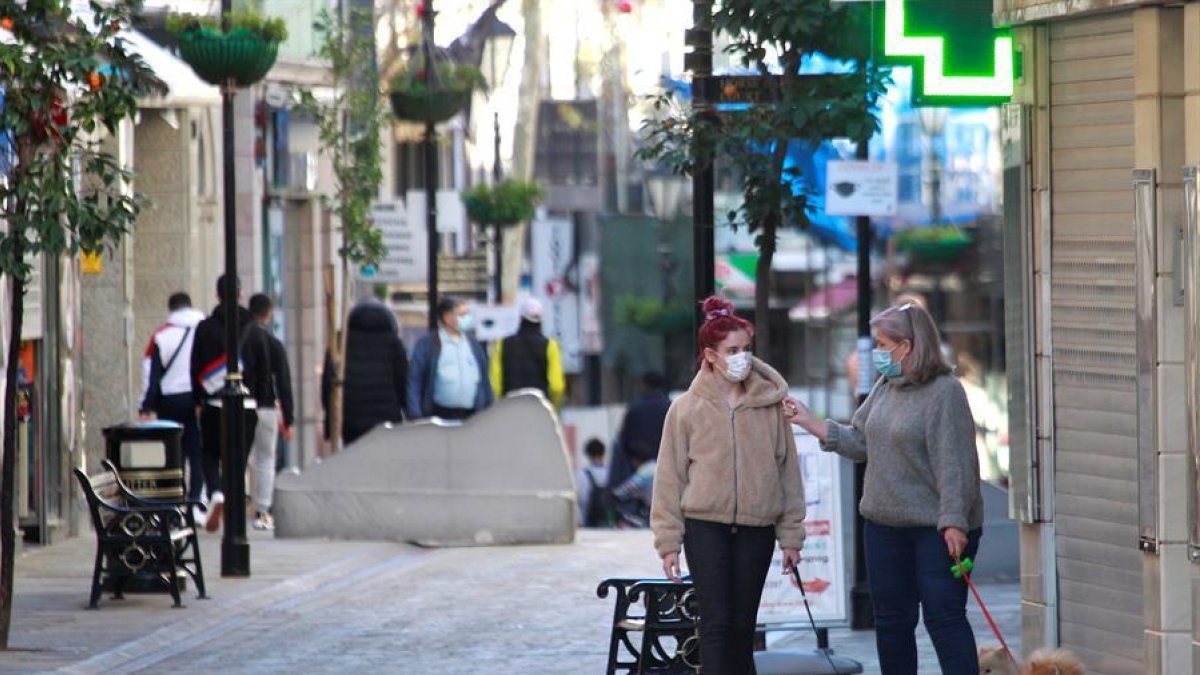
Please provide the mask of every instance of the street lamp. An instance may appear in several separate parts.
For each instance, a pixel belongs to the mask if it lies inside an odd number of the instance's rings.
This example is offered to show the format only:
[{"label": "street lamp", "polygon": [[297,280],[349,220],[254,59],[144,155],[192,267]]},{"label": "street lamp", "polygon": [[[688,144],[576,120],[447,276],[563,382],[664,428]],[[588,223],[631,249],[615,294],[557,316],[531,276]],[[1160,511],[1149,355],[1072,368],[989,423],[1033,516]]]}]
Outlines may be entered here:
[{"label": "street lamp", "polygon": [[937,151],[937,140],[943,134],[948,116],[948,109],[938,107],[923,107],[918,109],[918,116],[921,128],[926,138],[928,145],[928,169],[925,181],[929,191],[931,215],[931,224],[935,226],[942,221],[941,194],[941,161]]},{"label": "street lamp", "polygon": [[[499,183],[502,178],[501,144],[499,110],[495,102],[495,96],[503,82],[509,66],[511,53],[515,41],[516,31],[493,15],[488,35],[484,45],[482,60],[482,70],[488,73],[488,80],[493,111],[493,149],[494,153],[493,176],[493,184]],[[495,269],[493,284],[494,301],[497,305],[502,303],[502,227],[495,223],[492,243]]]},{"label": "street lamp", "polygon": [[[669,235],[671,223],[675,220],[684,200],[687,184],[687,180],[681,176],[665,174],[647,176],[644,182],[650,201],[652,213],[659,222],[659,240],[658,249],[663,286],[662,291],[662,307],[664,313],[668,311],[674,294],[673,274],[676,267],[672,254],[672,247]],[[670,383],[674,384],[672,362],[669,352],[672,341],[664,329],[663,334],[663,374]]]}]

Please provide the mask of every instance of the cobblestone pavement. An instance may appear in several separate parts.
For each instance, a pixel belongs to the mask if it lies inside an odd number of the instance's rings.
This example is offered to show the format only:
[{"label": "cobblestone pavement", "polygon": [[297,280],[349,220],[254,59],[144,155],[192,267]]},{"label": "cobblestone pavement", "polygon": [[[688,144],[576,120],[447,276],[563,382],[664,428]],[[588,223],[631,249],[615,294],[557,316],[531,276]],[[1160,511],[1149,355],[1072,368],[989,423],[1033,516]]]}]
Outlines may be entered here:
[{"label": "cobblestone pavement", "polygon": [[[576,545],[423,550],[399,544],[280,540],[252,532],[253,578],[225,580],[219,576],[219,538],[207,535],[202,546],[209,569],[211,600],[188,599],[186,609],[173,610],[166,595],[132,595],[122,602],[104,598],[99,611],[85,611],[94,541],[86,536],[20,556],[11,653],[0,654],[0,672],[131,673],[358,673],[451,674],[603,673],[612,604],[595,596],[596,583],[607,576],[656,576],[659,571],[647,532],[581,532]],[[1010,640],[1019,637],[1019,601],[1016,583],[981,587]],[[866,673],[875,672],[873,633],[834,630],[830,638],[837,653],[864,662]],[[779,648],[812,649],[811,634],[795,633],[774,641]],[[928,642],[922,648],[923,673],[938,673]],[[976,634],[987,632],[986,624],[975,616]]]}]

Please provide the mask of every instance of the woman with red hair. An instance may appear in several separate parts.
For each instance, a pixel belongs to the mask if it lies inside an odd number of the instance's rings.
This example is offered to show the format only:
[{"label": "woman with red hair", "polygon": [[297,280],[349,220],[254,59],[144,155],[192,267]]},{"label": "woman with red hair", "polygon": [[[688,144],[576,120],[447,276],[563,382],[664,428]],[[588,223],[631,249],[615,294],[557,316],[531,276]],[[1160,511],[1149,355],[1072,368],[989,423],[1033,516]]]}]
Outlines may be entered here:
[{"label": "woman with red hair", "polygon": [[785,572],[799,562],[804,536],[805,505],[793,433],[781,411],[788,385],[774,369],[751,355],[753,325],[735,315],[731,302],[714,296],[704,301],[705,320],[699,331],[700,367],[689,389],[671,405],[664,426],[652,496],[651,526],[666,577],[680,581],[680,552],[685,552],[700,611],[700,658],[705,675],[754,675],[753,644],[759,602],[777,539],[783,551]]}]

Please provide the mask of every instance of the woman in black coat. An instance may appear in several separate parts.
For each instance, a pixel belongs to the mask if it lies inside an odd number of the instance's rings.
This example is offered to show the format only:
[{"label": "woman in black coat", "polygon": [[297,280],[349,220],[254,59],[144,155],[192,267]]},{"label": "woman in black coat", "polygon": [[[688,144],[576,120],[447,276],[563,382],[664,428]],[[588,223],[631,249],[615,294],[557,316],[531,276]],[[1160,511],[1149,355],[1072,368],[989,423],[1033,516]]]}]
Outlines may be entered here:
[{"label": "woman in black coat", "polygon": [[[346,361],[343,395],[343,441],[347,446],[383,422],[402,423],[407,378],[408,362],[406,351],[399,334],[399,325],[391,310],[375,299],[361,301],[350,312],[347,323]],[[322,400],[328,414],[328,403],[334,375],[331,360],[327,358],[322,384]],[[328,435],[328,415],[325,430]]]}]

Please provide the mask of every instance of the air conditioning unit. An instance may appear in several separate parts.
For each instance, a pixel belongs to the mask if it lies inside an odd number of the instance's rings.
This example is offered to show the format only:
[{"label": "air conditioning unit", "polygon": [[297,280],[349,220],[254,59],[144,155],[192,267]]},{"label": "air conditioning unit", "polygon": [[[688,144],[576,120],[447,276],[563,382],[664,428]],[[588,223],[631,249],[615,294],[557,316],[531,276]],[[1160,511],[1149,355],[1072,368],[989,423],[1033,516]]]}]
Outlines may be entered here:
[{"label": "air conditioning unit", "polygon": [[306,152],[302,153],[288,153],[288,189],[293,192],[308,193],[316,191],[318,179],[318,158],[316,152]]}]

